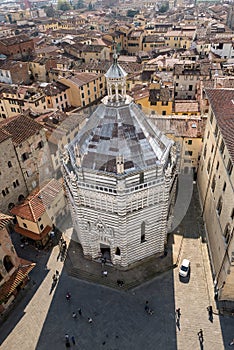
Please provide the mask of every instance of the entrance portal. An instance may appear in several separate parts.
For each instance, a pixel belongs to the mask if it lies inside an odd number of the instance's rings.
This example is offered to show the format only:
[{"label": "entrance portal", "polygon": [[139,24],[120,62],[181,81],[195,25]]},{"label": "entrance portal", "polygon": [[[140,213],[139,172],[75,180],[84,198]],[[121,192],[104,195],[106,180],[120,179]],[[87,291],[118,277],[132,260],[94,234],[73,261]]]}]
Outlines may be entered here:
[{"label": "entrance portal", "polygon": [[107,261],[111,261],[110,248],[108,245],[100,244],[100,250],[102,254],[102,258],[106,260]]}]

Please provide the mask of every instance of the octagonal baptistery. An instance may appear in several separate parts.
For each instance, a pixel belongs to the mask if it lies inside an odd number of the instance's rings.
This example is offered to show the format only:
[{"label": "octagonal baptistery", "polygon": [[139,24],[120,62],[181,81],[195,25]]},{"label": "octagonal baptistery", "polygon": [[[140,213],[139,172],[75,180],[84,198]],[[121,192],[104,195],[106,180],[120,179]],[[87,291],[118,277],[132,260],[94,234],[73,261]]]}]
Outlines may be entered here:
[{"label": "octagonal baptistery", "polygon": [[164,252],[164,247],[167,240],[167,233],[170,222],[176,192],[177,168],[176,148],[174,143],[153,126],[146,118],[141,110],[126,93],[126,73],[119,65],[115,57],[112,65],[106,74],[108,94],[90,117],[86,125],[65,149],[62,159],[65,185],[70,209],[77,238],[82,247],[84,256],[90,259],[99,259],[103,257],[110,261],[116,266],[127,267],[131,264],[155,254]]}]

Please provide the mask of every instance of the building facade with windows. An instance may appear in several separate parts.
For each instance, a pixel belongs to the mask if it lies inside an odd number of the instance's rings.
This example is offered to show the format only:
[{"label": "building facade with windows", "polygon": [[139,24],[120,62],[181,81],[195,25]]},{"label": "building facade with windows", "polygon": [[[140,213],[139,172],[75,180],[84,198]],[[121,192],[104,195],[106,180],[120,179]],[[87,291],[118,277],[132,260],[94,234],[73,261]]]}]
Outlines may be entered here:
[{"label": "building facade with windows", "polygon": [[77,235],[77,241],[81,244],[85,257],[96,260],[104,257],[114,265],[127,268],[134,263],[155,254],[163,254],[167,238],[168,227],[170,228],[177,183],[177,151],[173,141],[169,139],[149,122],[142,111],[126,93],[126,73],[118,63],[114,54],[114,61],[105,75],[107,82],[108,95],[103,98],[102,102],[90,117],[87,123],[73,140],[65,148],[62,159],[65,186],[74,227]]},{"label": "building facade with windows", "polygon": [[58,81],[70,88],[67,94],[71,105],[75,107],[84,107],[89,105],[93,103],[105,95],[106,87],[105,82],[105,78],[103,74],[81,72],[75,74],[72,76],[66,78],[62,78]]},{"label": "building facade with windows", "polygon": [[234,240],[233,236],[234,230],[234,169],[233,171],[234,158],[234,89],[225,89],[207,89],[206,92],[209,104],[209,111],[204,138],[202,154],[198,174],[198,185],[203,217],[205,222],[207,234],[208,244],[213,272],[214,285],[219,303],[220,309],[227,310],[234,310]]},{"label": "building facade with windows", "polygon": [[18,202],[20,194],[24,197],[28,194],[27,188],[21,171],[20,165],[18,161],[17,156],[12,140],[11,136],[5,131],[0,129],[0,155],[1,153],[0,162],[0,208],[3,213],[8,213],[11,208]]},{"label": "building facade with windows", "polygon": [[[17,115],[0,122],[0,130],[1,130],[11,136],[12,143],[13,143],[16,155],[15,157],[21,170],[26,188],[28,193],[38,186],[40,180],[48,177],[52,170],[51,160],[45,131],[39,123],[25,115]],[[24,193],[20,193],[19,198],[24,199]],[[5,199],[7,202],[7,195]]]}]

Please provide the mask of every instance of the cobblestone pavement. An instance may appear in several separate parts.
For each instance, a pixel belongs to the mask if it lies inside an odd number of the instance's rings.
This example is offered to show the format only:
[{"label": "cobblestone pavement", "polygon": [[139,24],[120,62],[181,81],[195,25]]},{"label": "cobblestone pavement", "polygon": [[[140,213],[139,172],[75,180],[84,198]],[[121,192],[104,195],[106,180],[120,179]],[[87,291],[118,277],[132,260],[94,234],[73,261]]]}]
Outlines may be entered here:
[{"label": "cobblestone pavement", "polygon": [[[201,237],[198,199],[196,191],[186,216],[178,228],[179,234],[183,235],[183,241],[176,234],[172,253],[175,260],[186,257],[191,260],[191,272],[189,280],[181,281],[178,275],[178,267],[169,270],[149,281],[133,289],[127,291],[119,289],[115,289],[77,279],[68,275],[63,263],[57,259],[59,249],[56,245],[51,253],[31,251],[27,246],[23,252],[25,257],[37,262],[36,268],[32,271],[30,285],[25,289],[23,298],[17,303],[7,319],[1,326],[0,339],[0,349],[7,350],[11,349],[38,350],[59,350],[65,349],[65,334],[76,337],[76,345],[70,345],[73,349],[92,350],[106,349],[111,350],[152,350],[197,350],[201,349],[214,350],[229,349],[228,343],[234,336],[234,317],[217,315],[213,295],[213,286],[206,244]],[[50,295],[52,280],[55,269],[59,271],[60,277],[56,287]],[[208,314],[206,308],[209,304],[214,307],[213,323],[208,320]],[[204,337],[204,344],[200,346],[197,334],[201,327],[203,329]],[[154,315],[147,314],[144,309],[146,299],[154,311]],[[181,307],[180,325],[176,324],[175,309]],[[74,319],[71,313],[78,312],[78,308],[82,308],[82,315]],[[65,297],[68,290],[71,294],[71,300],[67,301]],[[93,319],[92,323],[88,323],[88,317]]]}]

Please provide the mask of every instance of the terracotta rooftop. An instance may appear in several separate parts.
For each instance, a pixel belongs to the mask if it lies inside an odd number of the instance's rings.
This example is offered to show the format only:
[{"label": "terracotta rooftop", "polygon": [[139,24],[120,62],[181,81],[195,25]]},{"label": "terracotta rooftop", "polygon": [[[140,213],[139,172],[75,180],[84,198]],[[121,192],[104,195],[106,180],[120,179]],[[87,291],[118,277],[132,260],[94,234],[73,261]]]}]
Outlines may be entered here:
[{"label": "terracotta rooftop", "polygon": [[9,132],[8,134],[6,131],[0,129],[0,143],[4,141],[9,138],[10,138]]},{"label": "terracotta rooftop", "polygon": [[191,112],[189,113],[199,112],[200,108],[199,107],[199,103],[196,101],[175,101],[175,108],[174,106],[175,112]]},{"label": "terracotta rooftop", "polygon": [[33,40],[28,36],[24,34],[22,34],[18,35],[9,37],[2,38],[0,39],[0,43],[1,43],[6,46],[9,46],[17,44],[24,42],[25,42]]},{"label": "terracotta rooftop", "polygon": [[76,84],[76,85],[81,86],[86,84],[90,82],[95,80],[96,79],[101,76],[95,73],[89,73],[83,72],[81,73],[76,73],[74,76],[70,77],[70,80]]},{"label": "terracotta rooftop", "polygon": [[227,148],[233,163],[234,163],[234,89],[205,89],[212,110],[214,114],[225,144]]},{"label": "terracotta rooftop", "polygon": [[7,119],[0,122],[0,129],[4,132],[9,134],[12,138],[13,144],[18,145],[25,141],[29,138],[34,135],[44,127],[41,125],[29,117],[28,117],[24,115],[18,115]]},{"label": "terracotta rooftop", "polygon": [[63,188],[61,183],[55,179],[53,179],[41,185],[41,188],[36,188],[26,199],[23,203],[14,207],[11,211],[12,214],[21,217],[30,221],[37,222],[37,221],[56,197],[62,190]]}]

